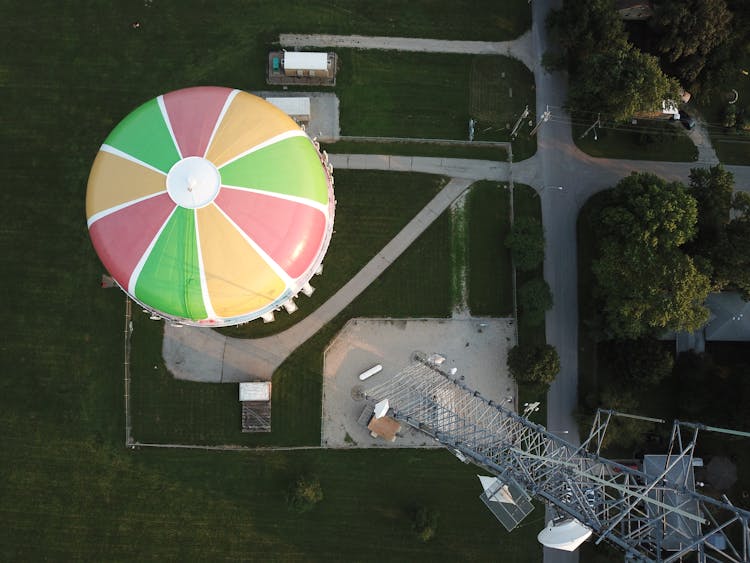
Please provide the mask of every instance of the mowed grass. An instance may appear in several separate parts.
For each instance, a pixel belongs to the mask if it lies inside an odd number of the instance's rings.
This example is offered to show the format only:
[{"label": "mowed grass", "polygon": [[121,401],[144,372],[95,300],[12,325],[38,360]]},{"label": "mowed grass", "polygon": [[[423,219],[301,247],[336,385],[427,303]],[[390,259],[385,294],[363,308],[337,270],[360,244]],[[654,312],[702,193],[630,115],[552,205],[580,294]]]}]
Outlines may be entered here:
[{"label": "mowed grass", "polygon": [[379,154],[430,157],[473,159],[500,161],[507,161],[507,151],[501,146],[492,146],[463,142],[459,143],[429,142],[395,141],[386,139],[382,141],[373,139],[364,141],[347,139],[327,144],[323,147],[328,153],[349,154]]},{"label": "mowed grass", "polygon": [[[527,104],[533,109],[535,102],[533,74],[517,60],[501,56],[471,55],[384,51],[366,51],[343,49],[338,51],[341,59],[341,69],[337,79],[337,93],[340,99],[340,121],[342,135],[467,140],[469,133],[468,125],[470,117],[479,120],[475,130],[475,140],[509,141],[510,128]],[[515,160],[531,156],[536,149],[532,141],[520,140],[513,147]]]},{"label": "mowed grass", "polygon": [[596,140],[593,131],[589,131],[585,137],[581,137],[596,120],[596,115],[574,116],[572,135],[578,148],[592,156],[606,158],[682,162],[692,162],[698,159],[698,151],[682,125],[678,122],[660,120],[642,119],[634,125],[604,123],[604,127],[596,127]]},{"label": "mowed grass", "polygon": [[[439,558],[466,561],[486,561],[501,550],[504,562],[540,562],[542,550],[533,537],[543,525],[543,510],[538,506],[519,529],[508,535],[478,498],[480,488],[474,467],[463,465],[446,451],[393,450],[268,452],[258,453],[136,450],[128,453],[110,446],[62,438],[53,444],[39,438],[6,474],[3,501],[3,541],[0,546],[2,560],[167,560],[376,561],[433,561]],[[299,475],[318,475],[325,498],[311,511],[302,515],[288,510],[285,498],[289,487]],[[411,530],[412,515],[418,506],[428,506],[440,512],[436,538],[426,544],[419,541]],[[378,539],[377,549],[373,548],[373,533]]]},{"label": "mowed grass", "polygon": [[468,283],[469,307],[472,314],[478,316],[513,316],[512,275],[510,251],[505,247],[504,241],[510,231],[510,195],[508,183],[484,181],[473,185],[467,201],[468,215],[469,278]]},{"label": "mowed grass", "polygon": [[323,263],[323,275],[314,277],[311,282],[316,291],[308,298],[301,293],[296,303],[300,309],[290,316],[284,309],[275,313],[276,321],[265,325],[261,319],[236,327],[221,329],[222,333],[236,337],[261,337],[280,332],[302,319],[324,302],[347,282],[374,256],[436,195],[447,181],[442,177],[412,173],[399,173],[375,171],[351,171],[342,169],[335,172],[335,195],[337,202],[332,240]]}]

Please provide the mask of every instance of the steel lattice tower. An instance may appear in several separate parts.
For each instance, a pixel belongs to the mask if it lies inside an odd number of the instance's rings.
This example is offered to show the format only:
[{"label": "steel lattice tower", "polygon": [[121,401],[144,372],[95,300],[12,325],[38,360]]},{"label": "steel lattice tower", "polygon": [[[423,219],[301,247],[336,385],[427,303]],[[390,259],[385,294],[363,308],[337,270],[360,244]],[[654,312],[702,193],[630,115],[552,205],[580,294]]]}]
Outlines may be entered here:
[{"label": "steel lattice tower", "polygon": [[[531,497],[544,501],[558,516],[575,518],[593,531],[597,543],[606,541],[624,551],[626,559],[659,562],[676,561],[689,554],[701,562],[719,561],[750,562],[750,512],[736,507],[724,496],[718,500],[696,492],[692,468],[695,443],[699,430],[714,428],[693,424],[675,422],[668,451],[655,471],[643,472],[602,457],[600,453],[601,442],[613,411],[599,411],[589,436],[580,447],[570,444],[538,425],[469,389],[424,358],[418,360],[396,375],[366,391],[367,397],[377,401],[388,399],[393,417],[431,436],[445,446],[498,476],[497,486],[480,497],[509,531],[532,510]],[[514,503],[489,502],[501,487]]]}]

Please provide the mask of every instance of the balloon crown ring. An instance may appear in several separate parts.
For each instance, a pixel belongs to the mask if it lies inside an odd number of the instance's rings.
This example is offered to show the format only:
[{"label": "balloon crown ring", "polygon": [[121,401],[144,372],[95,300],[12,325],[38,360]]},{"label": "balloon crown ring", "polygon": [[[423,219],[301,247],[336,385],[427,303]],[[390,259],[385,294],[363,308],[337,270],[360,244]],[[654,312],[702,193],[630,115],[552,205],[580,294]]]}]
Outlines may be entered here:
[{"label": "balloon crown ring", "polygon": [[212,202],[218,194],[221,184],[221,176],[214,164],[205,158],[192,156],[185,158],[174,164],[167,175],[166,182],[167,191],[171,199],[179,206],[192,209],[204,207]]}]

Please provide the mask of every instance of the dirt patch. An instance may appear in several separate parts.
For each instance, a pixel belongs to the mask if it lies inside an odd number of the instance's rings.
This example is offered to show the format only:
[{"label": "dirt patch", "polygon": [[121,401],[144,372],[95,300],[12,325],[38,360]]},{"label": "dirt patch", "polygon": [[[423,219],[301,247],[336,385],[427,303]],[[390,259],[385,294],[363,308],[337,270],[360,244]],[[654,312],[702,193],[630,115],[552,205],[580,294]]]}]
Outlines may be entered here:
[{"label": "dirt patch", "polygon": [[[351,319],[331,342],[324,353],[324,370],[322,426],[321,444],[328,447],[428,447],[438,445],[426,435],[404,426],[394,443],[370,437],[369,431],[357,421],[365,406],[364,393],[369,387],[395,375],[410,363],[414,352],[439,353],[446,358],[443,368],[447,371],[456,368],[456,376],[463,377],[464,384],[481,392],[482,396],[505,404],[509,407],[516,407],[516,386],[508,374],[506,364],[507,351],[515,344],[515,333],[512,319],[480,318],[458,319]],[[358,374],[377,364],[384,366],[382,371],[363,382],[358,379]]]}]

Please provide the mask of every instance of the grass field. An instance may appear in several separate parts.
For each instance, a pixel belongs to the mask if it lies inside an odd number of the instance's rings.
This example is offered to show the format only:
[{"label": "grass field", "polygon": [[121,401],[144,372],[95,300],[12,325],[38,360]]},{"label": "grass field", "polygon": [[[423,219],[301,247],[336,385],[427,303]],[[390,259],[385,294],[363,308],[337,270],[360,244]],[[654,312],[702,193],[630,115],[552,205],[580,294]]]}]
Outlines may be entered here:
[{"label": "grass field", "polygon": [[590,155],[597,157],[642,160],[652,160],[676,162],[691,162],[697,160],[698,154],[697,149],[680,123],[660,120],[641,120],[635,125],[616,125],[604,123],[604,128],[598,127],[595,140],[593,131],[588,133],[584,138],[580,138],[595,120],[597,116],[575,116],[572,134],[578,148]]},{"label": "grass field", "polygon": [[[86,177],[100,143],[123,116],[156,94],[192,85],[226,85],[250,90],[264,88],[264,58],[280,31],[385,34],[495,40],[514,38],[529,26],[527,2],[454,2],[436,11],[429,0],[400,3],[381,3],[320,0],[274,3],[184,1],[63,3],[41,0],[33,2],[4,2],[1,42],[5,55],[0,74],[3,127],[3,170],[0,288],[4,312],[0,366],[0,452],[0,559],[8,561],[53,560],[215,560],[230,559],[331,561],[383,559],[371,546],[373,537],[384,544],[378,549],[390,560],[433,560],[438,557],[485,561],[500,550],[509,561],[537,561],[541,554],[531,535],[534,525],[508,538],[479,501],[474,469],[461,465],[445,452],[296,452],[255,454],[124,450],[122,373],[123,297],[120,291],[99,289],[102,268],[89,242],[84,209]],[[302,470],[320,474],[326,498],[316,511],[304,517],[287,512],[283,496],[290,481]],[[434,503],[442,513],[437,539],[426,546],[411,539],[406,512],[418,503]],[[278,377],[299,377],[299,364],[284,365]],[[148,349],[139,360],[159,376],[150,361]],[[146,336],[140,320],[136,321],[134,337]],[[307,442],[314,431],[298,434]]]},{"label": "grass field", "polygon": [[[543,510],[538,507],[520,529],[508,535],[479,500],[480,487],[473,467],[463,465],[446,451],[311,451],[264,453],[227,453],[142,450],[125,455],[118,449],[85,441],[61,439],[53,445],[41,439],[19,459],[5,484],[2,510],[4,514],[0,556],[4,560],[156,560],[344,561],[433,561],[438,557],[464,561],[485,561],[500,549],[506,562],[539,562],[542,550],[533,537],[543,524]],[[324,498],[310,513],[298,514],[288,510],[284,497],[291,483],[301,474],[314,474],[320,477]],[[440,511],[437,535],[430,543],[419,542],[411,530],[412,512],[422,504]],[[378,547],[373,549],[372,538],[377,531]]]},{"label": "grass field", "polygon": [[507,184],[486,181],[475,184],[472,188],[468,198],[469,236],[469,308],[473,315],[502,316],[513,316],[512,278],[510,251],[504,246],[504,241],[510,231],[509,189]]},{"label": "grass field", "polygon": [[507,152],[503,147],[472,144],[429,143],[425,142],[396,141],[377,141],[341,140],[334,143],[329,143],[322,147],[330,153],[349,154],[378,154],[431,157],[478,159],[484,160],[503,161],[507,160]]},{"label": "grass field", "polygon": [[[527,104],[533,109],[535,102],[533,74],[518,61],[503,56],[479,56],[379,51],[340,50],[341,68],[337,81],[337,93],[340,99],[340,121],[342,135],[451,139],[468,140],[468,122],[470,117],[478,119],[475,140],[508,141],[510,128]],[[535,153],[535,140],[522,140],[523,134],[513,145],[514,161],[525,158]]]}]

